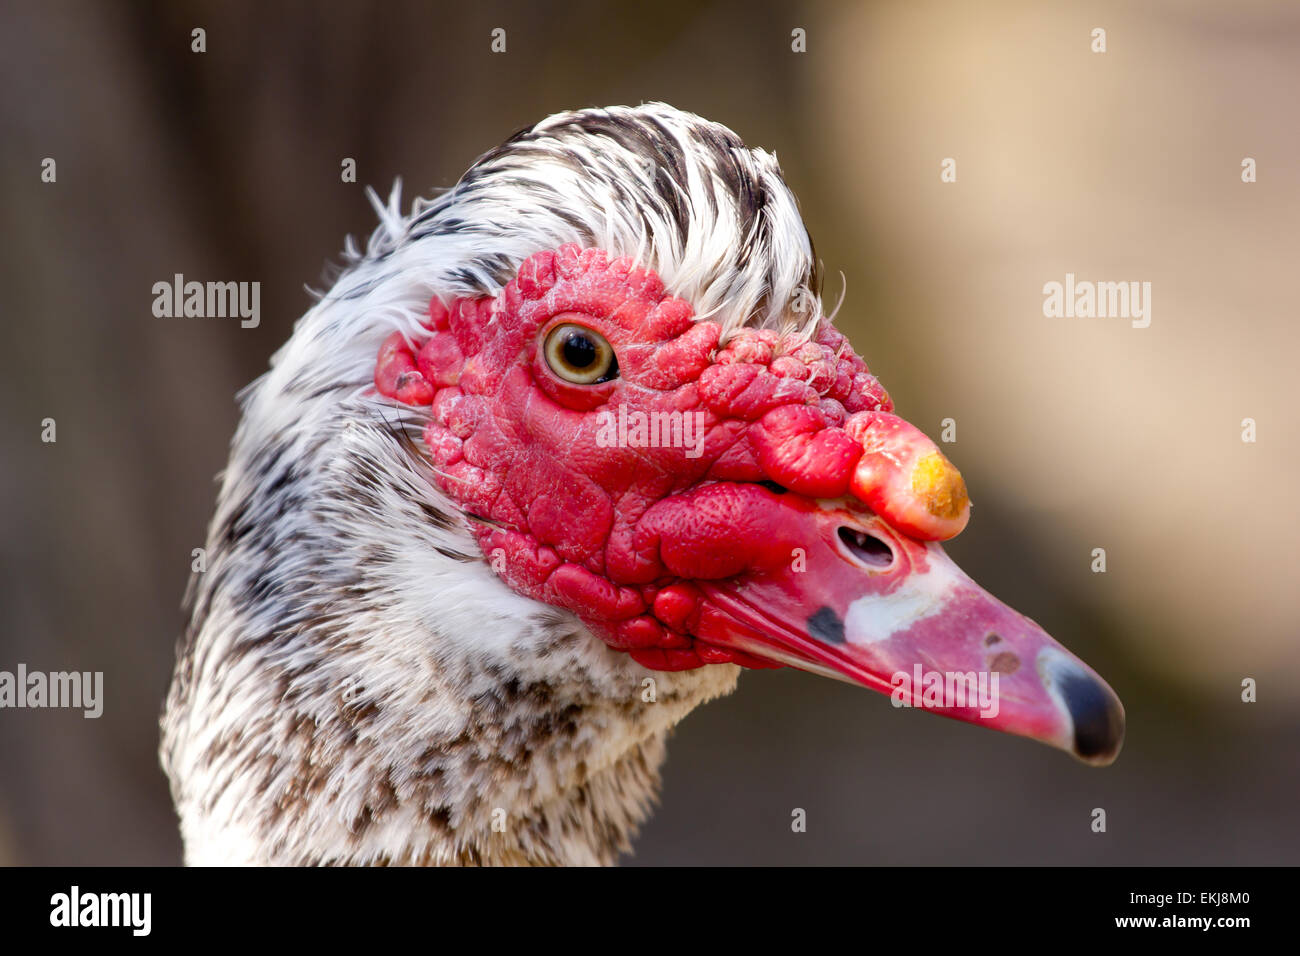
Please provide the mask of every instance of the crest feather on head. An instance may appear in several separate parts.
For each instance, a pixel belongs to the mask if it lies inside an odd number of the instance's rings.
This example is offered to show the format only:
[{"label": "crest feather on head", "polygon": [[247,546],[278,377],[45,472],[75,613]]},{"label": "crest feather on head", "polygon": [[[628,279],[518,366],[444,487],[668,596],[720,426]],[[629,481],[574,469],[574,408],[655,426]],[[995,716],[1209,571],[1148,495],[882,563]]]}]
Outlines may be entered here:
[{"label": "crest feather on head", "polygon": [[671,294],[691,302],[698,318],[711,317],[723,324],[724,336],[742,326],[813,332],[822,317],[820,273],[810,238],[774,155],[748,147],[728,128],[659,102],[640,106],[561,112],[517,133],[479,158],[455,186],[432,200],[416,200],[410,218],[401,217],[396,189],[388,204],[375,203],[382,220],[364,256],[354,255],[355,262],[383,260],[432,238],[456,246],[456,255],[441,258],[452,266],[434,280],[443,295],[492,295],[501,289],[530,254],[574,242],[631,260],[660,274]]}]

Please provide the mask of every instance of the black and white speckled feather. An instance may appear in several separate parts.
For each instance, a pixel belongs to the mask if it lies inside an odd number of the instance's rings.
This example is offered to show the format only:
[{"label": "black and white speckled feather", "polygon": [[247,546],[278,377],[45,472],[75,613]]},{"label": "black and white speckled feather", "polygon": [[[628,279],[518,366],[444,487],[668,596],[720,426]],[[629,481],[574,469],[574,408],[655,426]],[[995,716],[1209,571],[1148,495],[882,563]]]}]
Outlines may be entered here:
[{"label": "black and white speckled feather", "polygon": [[[431,297],[495,294],[529,254],[570,242],[593,245],[656,269],[670,291],[731,328],[744,324],[813,326],[820,318],[819,284],[812,245],[773,156],[745,148],[731,131],[662,104],[557,114],[484,155],[454,188],[402,215],[396,189],[364,254],[349,241],[342,272],[242,399],[243,411],[207,540],[208,570],[193,577],[187,598],[192,611],[163,720],[163,763],[170,777],[190,863],[610,863],[623,850],[654,799],[668,729],[696,705],[732,689],[739,669],[729,665],[653,675],[594,637],[570,614],[514,594],[490,571],[455,507],[434,489],[420,442],[423,412],[396,407],[370,391],[376,350],[393,329],[414,333]],[[657,702],[643,701],[643,680],[655,678]]]}]

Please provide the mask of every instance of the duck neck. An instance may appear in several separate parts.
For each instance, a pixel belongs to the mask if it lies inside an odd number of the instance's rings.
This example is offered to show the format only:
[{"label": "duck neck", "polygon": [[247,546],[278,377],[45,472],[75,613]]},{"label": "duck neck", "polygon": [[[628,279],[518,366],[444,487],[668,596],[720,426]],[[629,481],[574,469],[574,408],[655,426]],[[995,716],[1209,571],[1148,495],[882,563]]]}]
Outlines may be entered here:
[{"label": "duck neck", "polygon": [[191,863],[324,864],[606,864],[625,851],[656,796],[667,731],[695,706],[734,688],[739,668],[721,664],[678,673],[650,672],[596,638],[572,615],[513,593],[491,572],[460,515],[434,491],[421,458],[404,433],[344,405],[338,419],[347,423],[309,441],[290,428],[281,439],[256,434],[247,418],[237,437],[208,539],[206,567],[191,582],[191,613],[163,723],[163,754]]}]

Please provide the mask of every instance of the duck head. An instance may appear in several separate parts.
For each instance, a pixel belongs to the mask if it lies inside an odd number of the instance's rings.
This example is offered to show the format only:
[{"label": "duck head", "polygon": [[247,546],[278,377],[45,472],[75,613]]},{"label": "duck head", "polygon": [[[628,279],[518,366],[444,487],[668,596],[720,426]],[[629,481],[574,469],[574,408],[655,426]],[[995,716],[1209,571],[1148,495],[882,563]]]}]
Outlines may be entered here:
[{"label": "duck head", "polygon": [[1112,762],[1122,745],[1125,711],[1108,684],[1037,625],[980,588],[946,555],[940,543],[966,527],[971,507],[962,476],[928,437],[894,412],[890,397],[842,335],[820,314],[802,322],[796,311],[777,327],[753,327],[744,316],[698,316],[691,300],[670,294],[655,271],[601,249],[567,244],[530,255],[498,295],[433,300],[420,334],[393,333],[378,352],[374,385],[390,400],[429,409],[424,434],[438,488],[461,508],[492,570],[517,593],[572,612],[605,643],[653,670],[686,670],[730,662],[753,668],[791,666],[889,694],[898,703],[1045,742],[1094,765]]}]

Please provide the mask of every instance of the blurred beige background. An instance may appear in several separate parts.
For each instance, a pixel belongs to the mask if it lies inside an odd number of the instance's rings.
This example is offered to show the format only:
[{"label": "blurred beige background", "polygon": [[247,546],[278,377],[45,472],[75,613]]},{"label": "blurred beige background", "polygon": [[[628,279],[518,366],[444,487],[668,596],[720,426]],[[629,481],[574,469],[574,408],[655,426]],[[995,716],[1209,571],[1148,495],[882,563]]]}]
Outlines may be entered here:
[{"label": "blurred beige background", "polygon": [[[1129,741],[1116,766],[1093,771],[1043,747],[891,707],[885,698],[794,672],[747,674],[737,694],[688,718],[671,746],[662,806],[638,843],[635,863],[1295,863],[1300,857],[1300,734],[1296,365],[1300,198],[1300,8],[1258,2],[785,4],[774,1],[612,7],[602,4],[10,4],[0,14],[0,179],[4,469],[0,470],[0,668],[104,670],[107,702],[99,721],[64,712],[0,711],[0,863],[175,863],[180,846],[154,748],[191,551],[201,543],[235,418],[234,392],[265,368],[347,234],[366,235],[375,222],[360,189],[404,177],[408,196],[453,183],[476,155],[555,109],[661,99],[732,126],[751,144],[777,151],[826,265],[832,299],[844,272],[848,295],[838,321],[909,418],[938,439],[943,418],[956,419],[958,441],[944,449],[962,469],[976,505],[970,528],[949,550],[977,580],[1043,625],[1108,678],[1128,707]],[[262,325],[153,318],[152,284],[176,274],[262,282]],[[1126,319],[1044,318],[1042,286],[1070,272],[1086,280],[1152,282],[1152,325],[1135,330]],[[339,182],[342,157],[357,158],[360,185]],[[1109,833],[1089,832],[1091,808],[1108,809]],[[1240,703],[1242,677],[1259,681],[1259,703]],[[40,443],[40,419],[58,420],[58,444]],[[808,810],[808,833],[789,832],[791,808]],[[507,54],[490,54],[489,32],[507,29]],[[206,28],[208,53],[190,53],[192,27]],[[45,156],[58,159],[58,183],[39,182]],[[1242,158],[1257,160],[1258,183],[1241,183]],[[1107,549],[1107,573],[1089,570],[1095,547]],[[807,30],[807,53],[790,51],[793,28]],[[1244,417],[1257,420],[1258,442],[1240,441]],[[1094,27],[1106,29],[1107,52],[1090,52]],[[956,159],[957,182],[939,181],[944,158]]]}]

